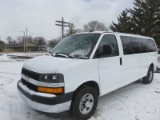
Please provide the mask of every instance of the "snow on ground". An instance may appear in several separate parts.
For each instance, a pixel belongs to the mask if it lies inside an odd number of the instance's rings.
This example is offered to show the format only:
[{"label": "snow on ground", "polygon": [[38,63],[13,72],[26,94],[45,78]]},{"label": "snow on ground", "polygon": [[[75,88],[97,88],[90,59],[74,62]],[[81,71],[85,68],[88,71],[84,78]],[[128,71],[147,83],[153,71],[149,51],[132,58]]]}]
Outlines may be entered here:
[{"label": "snow on ground", "polygon": [[100,98],[97,113],[94,115],[99,117],[97,117],[97,119],[108,120],[160,120],[160,74],[155,74],[155,77],[152,84],[148,85],[145,85],[140,82],[136,82],[120,89],[109,94],[104,96],[105,97]]},{"label": "snow on ground", "polygon": [[159,61],[158,67],[160,70],[160,54],[158,54],[158,63]]},{"label": "snow on ground", "polygon": [[[129,85],[113,92],[104,96],[100,98],[99,99],[99,103],[96,111],[92,118],[89,120],[160,120],[160,74],[155,72],[155,76],[152,84],[146,85],[145,85],[140,82],[136,82]],[[61,119],[68,120],[72,119],[67,112],[62,113],[58,114],[49,114],[45,115],[38,112],[32,109],[26,105],[18,95],[17,90],[17,82],[20,78],[21,69],[24,62],[24,61],[11,60],[7,61],[9,60],[3,60],[3,62],[0,61],[0,120],[53,120],[57,120]],[[4,56],[3,59],[5,58]]]},{"label": "snow on ground", "polygon": [[5,54],[0,54],[0,62],[7,61],[12,61],[14,60],[9,59],[7,55]]},{"label": "snow on ground", "polygon": [[17,58],[16,60],[11,58],[11,57],[6,54],[1,54],[0,52],[0,62],[7,62],[20,61],[25,61],[23,59],[19,59]]},{"label": "snow on ground", "polygon": [[33,57],[43,55],[48,54],[48,52],[30,52],[26,53],[22,52],[16,52],[18,53],[15,52],[13,53],[3,53],[11,56],[20,56]]}]

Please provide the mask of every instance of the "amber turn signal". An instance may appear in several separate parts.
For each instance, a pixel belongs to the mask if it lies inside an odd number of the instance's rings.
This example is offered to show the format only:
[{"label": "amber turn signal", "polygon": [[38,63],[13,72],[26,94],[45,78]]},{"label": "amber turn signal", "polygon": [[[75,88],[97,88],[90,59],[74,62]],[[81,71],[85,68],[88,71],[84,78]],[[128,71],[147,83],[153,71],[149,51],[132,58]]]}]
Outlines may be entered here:
[{"label": "amber turn signal", "polygon": [[51,93],[57,94],[58,93],[62,93],[63,92],[63,88],[50,88],[42,87],[38,87],[38,91],[40,92]]}]

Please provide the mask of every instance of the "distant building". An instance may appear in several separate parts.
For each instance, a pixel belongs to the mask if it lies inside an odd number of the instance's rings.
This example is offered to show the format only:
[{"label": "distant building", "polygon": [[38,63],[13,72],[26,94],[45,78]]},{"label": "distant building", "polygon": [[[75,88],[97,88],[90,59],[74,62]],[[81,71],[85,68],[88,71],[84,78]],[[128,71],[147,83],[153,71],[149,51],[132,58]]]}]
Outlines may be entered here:
[{"label": "distant building", "polygon": [[[10,44],[6,44],[5,47],[6,52],[7,50],[17,52],[23,52],[24,50],[24,44],[22,43],[8,43]],[[28,49],[26,50],[30,52],[31,51],[46,51],[47,49],[48,48],[44,45],[41,45],[41,46],[35,43],[30,43],[32,42],[28,43],[27,42],[26,48]]]}]

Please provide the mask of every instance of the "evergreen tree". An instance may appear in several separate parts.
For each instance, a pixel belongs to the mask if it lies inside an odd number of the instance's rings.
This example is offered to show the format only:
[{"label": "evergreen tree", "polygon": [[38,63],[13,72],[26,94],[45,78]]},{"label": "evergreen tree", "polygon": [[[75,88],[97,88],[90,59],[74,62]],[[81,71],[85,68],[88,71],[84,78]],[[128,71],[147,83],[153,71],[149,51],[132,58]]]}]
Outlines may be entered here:
[{"label": "evergreen tree", "polygon": [[160,1],[158,0],[135,0],[134,4],[135,6],[133,10],[132,9],[130,10],[132,15],[132,21],[134,26],[135,32],[133,33],[140,33],[138,34],[154,37],[156,39],[160,34]]},{"label": "evergreen tree", "polygon": [[[131,33],[143,35],[153,37],[156,41],[159,46],[160,44],[160,0],[134,0],[134,5],[133,9],[129,9],[128,12],[130,15],[125,25],[120,21],[124,20],[125,22],[126,16],[124,15],[125,16],[119,15],[123,18],[118,17],[118,22],[116,25],[115,23],[110,26],[110,29],[114,31],[126,32],[130,32]],[[126,25],[130,25],[130,31],[127,27],[126,29]],[[123,29],[123,31],[119,31],[122,29]]]},{"label": "evergreen tree", "polygon": [[70,24],[69,30],[67,30],[67,32],[65,36],[68,36],[72,34],[75,34],[77,31],[75,28],[74,24]]},{"label": "evergreen tree", "polygon": [[132,28],[131,25],[132,27],[131,20],[131,19],[129,15],[130,15],[130,13],[127,9],[123,11],[122,11],[121,15],[118,15],[120,16],[116,19],[118,19],[118,23],[117,24],[113,22],[112,21],[112,25],[109,26],[112,31],[116,32],[120,32],[131,33],[132,32]]}]

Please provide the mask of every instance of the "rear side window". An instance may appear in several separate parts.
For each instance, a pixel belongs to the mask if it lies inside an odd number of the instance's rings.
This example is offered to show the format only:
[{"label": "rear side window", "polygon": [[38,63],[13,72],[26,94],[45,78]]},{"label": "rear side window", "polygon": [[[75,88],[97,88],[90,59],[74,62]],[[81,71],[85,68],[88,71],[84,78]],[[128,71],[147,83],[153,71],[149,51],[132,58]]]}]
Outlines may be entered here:
[{"label": "rear side window", "polygon": [[155,52],[156,51],[155,42],[154,44],[153,40],[149,39],[144,39],[146,40],[143,39],[141,40],[142,46],[143,47],[145,52]]},{"label": "rear side window", "polygon": [[133,54],[143,53],[150,52],[154,52],[156,51],[156,47],[154,41],[151,39],[142,38],[134,37],[124,36],[122,36],[120,37],[122,42],[124,55]]},{"label": "rear side window", "polygon": [[121,37],[123,47],[123,51],[125,55],[134,53],[133,45],[131,41],[130,37],[122,36]]},{"label": "rear side window", "polygon": [[[109,35],[104,35],[103,38],[102,38],[98,48],[95,54],[96,59],[98,57],[109,57],[118,56],[119,54],[119,52],[117,40],[115,36],[116,35],[112,35],[108,34]],[[103,51],[103,47],[106,45],[111,47],[111,54],[109,55],[102,55]]]}]

